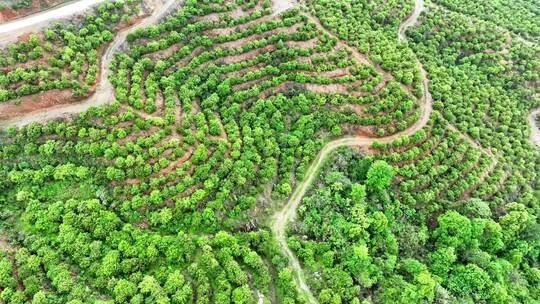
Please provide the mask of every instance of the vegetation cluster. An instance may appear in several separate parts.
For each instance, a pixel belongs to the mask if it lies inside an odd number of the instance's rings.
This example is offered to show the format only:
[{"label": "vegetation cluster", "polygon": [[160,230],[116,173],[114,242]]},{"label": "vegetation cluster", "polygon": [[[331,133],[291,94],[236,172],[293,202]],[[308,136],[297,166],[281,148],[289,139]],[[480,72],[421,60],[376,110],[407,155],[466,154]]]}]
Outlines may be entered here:
[{"label": "vegetation cluster", "polygon": [[[115,99],[69,119],[34,123],[0,132],[0,303],[239,303],[311,303],[299,279],[305,276],[309,291],[319,303],[533,303],[540,299],[540,198],[540,156],[529,138],[528,112],[539,105],[540,50],[535,42],[537,14],[528,1],[512,0],[517,5],[503,6],[488,1],[478,12],[462,0],[436,1],[407,32],[408,41],[398,41],[399,25],[412,13],[413,0],[313,0],[275,15],[270,0],[186,0],[183,6],[158,23],[132,32],[108,66]],[[78,98],[92,94],[101,75],[101,55],[117,33],[140,14],[139,1],[105,2],[80,25],[58,25],[5,48],[0,55],[0,101],[7,105],[20,99],[67,92]],[[346,136],[376,141],[370,145],[331,154],[300,205],[285,235],[293,256],[288,255],[272,225],[273,214],[287,202],[300,182],[312,176],[312,163],[326,143]],[[292,266],[298,256],[301,271]]]}]

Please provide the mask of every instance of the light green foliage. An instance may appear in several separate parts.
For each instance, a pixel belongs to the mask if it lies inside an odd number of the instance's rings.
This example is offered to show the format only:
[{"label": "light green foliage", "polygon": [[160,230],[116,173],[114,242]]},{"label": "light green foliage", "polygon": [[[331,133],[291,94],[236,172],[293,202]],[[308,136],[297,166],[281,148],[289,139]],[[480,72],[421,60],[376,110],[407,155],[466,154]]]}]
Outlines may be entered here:
[{"label": "light green foliage", "polygon": [[375,161],[371,166],[367,174],[366,185],[372,190],[378,190],[378,191],[382,190],[390,184],[395,173],[393,168],[384,161]]},{"label": "light green foliage", "polygon": [[472,236],[472,225],[470,220],[466,217],[454,211],[449,211],[446,213],[438,217],[438,227],[433,233],[439,244],[443,246],[457,247],[460,246],[464,247],[468,246]]},{"label": "light green foliage", "polygon": [[[530,39],[537,35],[530,2],[513,0],[505,5],[482,0],[483,7],[473,12],[471,5],[460,0],[436,0],[446,8],[431,6],[407,32],[407,42],[397,40],[398,27],[411,12],[413,0],[312,0],[275,16],[270,0],[187,1],[156,24],[134,30],[110,63],[108,76],[116,97],[105,105],[74,116],[72,120],[33,124],[0,132],[0,303],[200,303],[272,303],[305,304],[307,296],[298,288],[296,279],[303,274],[291,265],[271,226],[279,222],[273,215],[297,189],[299,182],[318,173],[299,205],[295,219],[286,230],[285,242],[300,262],[310,291],[322,303],[536,303],[540,298],[538,195],[539,154],[528,140],[529,132],[525,117],[531,107],[537,106],[539,73],[538,48],[515,35]],[[104,48],[138,10],[139,1],[103,2],[81,22],[58,25],[6,47],[0,56],[0,101],[6,102],[54,90],[69,90],[76,96],[87,96],[98,78]],[[325,144],[341,136],[379,139],[370,147],[338,150],[317,173],[311,166]],[[423,91],[423,81],[428,81],[434,109],[430,117],[421,116],[430,108]]]},{"label": "light green foliage", "polygon": [[[377,165],[377,160],[369,166],[367,177],[358,179],[356,172],[363,164],[360,156],[348,150],[340,151],[329,160],[323,169],[315,188],[308,193],[299,208],[298,220],[302,223],[291,225],[292,233],[289,244],[302,261],[315,293],[321,303],[333,303],[336,299],[349,303],[359,299],[365,299],[362,294],[346,292],[342,287],[347,286],[347,291],[370,290],[370,300],[376,303],[434,303],[450,299],[459,302],[485,302],[501,303],[524,296],[530,299],[535,298],[534,278],[538,268],[528,268],[535,263],[525,257],[538,253],[538,245],[518,235],[538,225],[531,221],[531,214],[523,204],[511,203],[505,207],[505,214],[497,219],[493,217],[489,206],[478,198],[462,202],[455,208],[464,212],[450,210],[437,215],[435,224],[429,229],[423,225],[423,213],[418,213],[401,203],[389,184],[374,192],[366,193],[364,185]],[[521,276],[528,272],[532,275],[524,289],[508,283],[517,272]]]}]

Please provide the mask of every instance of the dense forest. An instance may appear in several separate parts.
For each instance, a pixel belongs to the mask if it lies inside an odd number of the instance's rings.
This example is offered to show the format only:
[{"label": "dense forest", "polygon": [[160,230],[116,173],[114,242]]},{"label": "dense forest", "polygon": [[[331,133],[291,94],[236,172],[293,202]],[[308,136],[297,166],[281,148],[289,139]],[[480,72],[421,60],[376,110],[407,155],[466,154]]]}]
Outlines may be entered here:
[{"label": "dense forest", "polygon": [[[131,0],[101,3],[81,18],[55,23],[42,32],[25,35],[20,41],[0,47],[0,124],[5,126],[0,132],[0,303],[289,303],[535,303],[540,301],[540,153],[530,137],[529,113],[540,106],[540,48],[538,42],[540,13],[530,1],[512,0],[512,5],[485,0],[481,9],[464,0],[439,0],[426,3],[422,13],[416,16],[421,0],[312,0],[285,7],[281,0],[186,0],[154,24],[137,27],[153,10],[170,6]],[[36,112],[54,111],[93,98],[108,98],[107,89],[112,92],[105,104],[61,119],[41,120]],[[3,120],[32,122],[9,127]]]},{"label": "dense forest", "polygon": [[306,195],[298,210],[298,221],[293,224],[289,245],[300,257],[309,276],[310,285],[317,294],[320,303],[359,303],[358,298],[370,299],[377,303],[423,303],[428,302],[449,303],[534,303],[538,297],[539,270],[535,264],[538,255],[538,227],[534,210],[521,203],[513,202],[505,206],[505,215],[494,215],[488,202],[475,198],[446,203],[444,210],[435,210],[438,215],[435,219],[432,211],[409,205],[391,188],[391,182],[396,172],[394,168],[384,161],[361,155],[356,151],[345,150],[331,157],[322,171],[311,192]]}]

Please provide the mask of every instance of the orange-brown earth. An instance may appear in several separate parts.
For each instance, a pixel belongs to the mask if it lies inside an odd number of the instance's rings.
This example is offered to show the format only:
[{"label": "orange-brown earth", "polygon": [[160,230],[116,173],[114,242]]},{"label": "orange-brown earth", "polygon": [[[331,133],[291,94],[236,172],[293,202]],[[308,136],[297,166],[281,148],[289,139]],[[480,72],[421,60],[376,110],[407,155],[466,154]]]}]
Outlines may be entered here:
[{"label": "orange-brown earth", "polygon": [[0,23],[3,23],[41,11],[61,4],[68,1],[64,0],[33,0],[31,6],[27,7],[15,9],[8,7],[0,9]]}]

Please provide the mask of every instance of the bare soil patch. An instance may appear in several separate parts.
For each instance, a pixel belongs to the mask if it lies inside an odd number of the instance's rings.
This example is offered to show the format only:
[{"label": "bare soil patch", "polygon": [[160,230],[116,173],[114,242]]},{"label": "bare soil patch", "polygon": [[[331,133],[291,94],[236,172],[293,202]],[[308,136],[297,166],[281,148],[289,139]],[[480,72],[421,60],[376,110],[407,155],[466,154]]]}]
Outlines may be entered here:
[{"label": "bare soil patch", "polygon": [[7,7],[0,10],[0,23],[4,23],[8,21],[12,20],[18,17],[19,15],[19,13],[15,10],[11,8]]},{"label": "bare soil patch", "polygon": [[52,89],[54,90],[45,91],[32,95],[22,96],[19,103],[0,103],[0,120],[6,120],[10,118],[21,116],[36,111],[40,111],[50,107],[67,103],[71,101],[76,101],[69,89],[60,90],[58,89]]},{"label": "bare soil patch", "polygon": [[2,235],[0,235],[0,251],[14,251],[15,249],[14,247],[10,245],[6,236]]},{"label": "bare soil patch", "polygon": [[68,1],[64,0],[49,0],[43,1],[37,0],[33,0],[31,6],[23,8],[17,9],[7,7],[0,10],[0,23],[3,23],[41,11],[66,2]]},{"label": "bare soil patch", "polygon": [[273,0],[272,3],[272,7],[274,14],[280,14],[280,13],[293,7],[297,4],[297,1],[293,0]]}]

